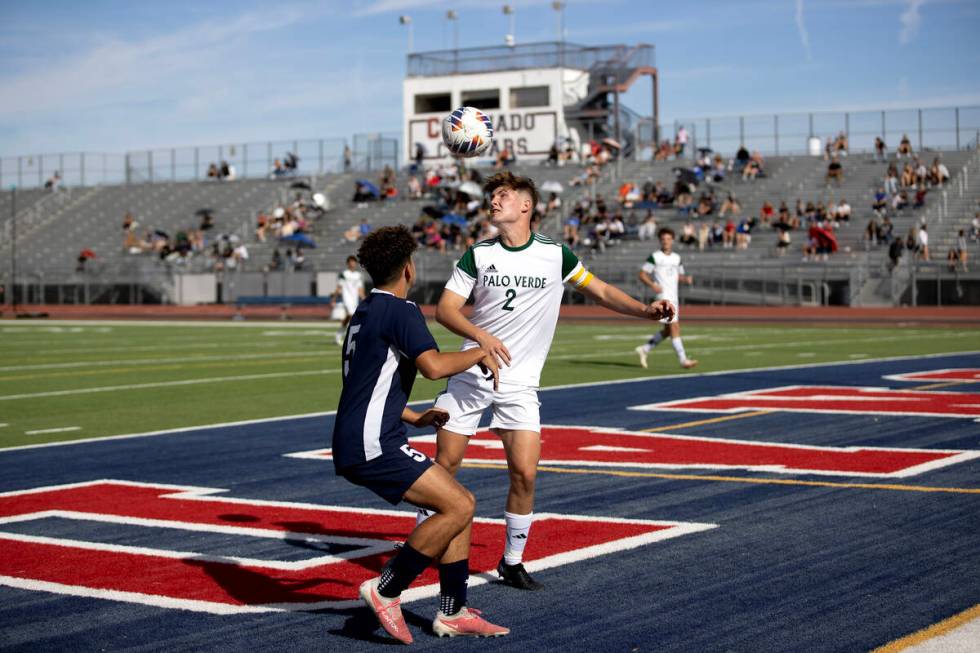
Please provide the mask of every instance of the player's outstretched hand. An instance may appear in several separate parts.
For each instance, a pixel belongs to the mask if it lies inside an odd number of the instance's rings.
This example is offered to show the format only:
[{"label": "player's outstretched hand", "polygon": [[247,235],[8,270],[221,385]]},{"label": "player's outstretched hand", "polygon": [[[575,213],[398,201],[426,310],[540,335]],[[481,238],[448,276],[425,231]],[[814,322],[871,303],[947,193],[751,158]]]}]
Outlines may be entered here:
[{"label": "player's outstretched hand", "polygon": [[413,426],[420,427],[433,426],[437,429],[441,428],[449,421],[449,413],[444,409],[432,407],[419,414]]},{"label": "player's outstretched hand", "polygon": [[646,307],[645,312],[649,318],[654,320],[671,319],[675,313],[675,308],[673,304],[667,300],[662,300],[653,301],[649,306]]},{"label": "player's outstretched hand", "polygon": [[497,361],[500,364],[508,366],[511,364],[511,357],[508,350],[501,340],[489,334],[484,335],[476,340],[481,348]]},{"label": "player's outstretched hand", "polygon": [[487,379],[493,378],[494,391],[499,390],[499,367],[494,357],[490,355],[486,355],[478,364],[482,372],[487,375]]}]

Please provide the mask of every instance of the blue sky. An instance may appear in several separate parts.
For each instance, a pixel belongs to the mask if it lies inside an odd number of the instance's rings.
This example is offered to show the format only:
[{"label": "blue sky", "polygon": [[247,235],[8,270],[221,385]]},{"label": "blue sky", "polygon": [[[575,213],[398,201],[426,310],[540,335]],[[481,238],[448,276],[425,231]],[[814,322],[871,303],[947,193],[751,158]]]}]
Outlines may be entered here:
[{"label": "blue sky", "polygon": [[[351,2],[121,2],[104,0],[24,3],[0,0],[0,155],[67,151],[114,152],[144,148],[328,137],[401,129],[401,89],[409,34],[397,16],[412,16],[415,51],[452,47],[452,31],[444,17],[450,7],[458,13],[460,47],[501,44],[509,26],[500,1],[358,0]],[[654,43],[661,80],[661,120],[735,114],[980,104],[980,3],[976,0],[744,0],[684,2],[608,0],[569,0],[563,16],[567,41],[589,45]],[[558,18],[549,0],[513,0],[518,43],[556,39]],[[641,84],[624,102],[644,114],[650,112],[649,83]]]}]

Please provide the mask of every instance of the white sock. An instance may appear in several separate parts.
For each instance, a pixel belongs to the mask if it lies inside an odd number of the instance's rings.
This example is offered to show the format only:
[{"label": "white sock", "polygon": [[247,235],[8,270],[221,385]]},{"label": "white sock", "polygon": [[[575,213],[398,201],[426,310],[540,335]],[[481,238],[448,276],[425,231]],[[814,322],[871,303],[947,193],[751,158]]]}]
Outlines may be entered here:
[{"label": "white sock", "polygon": [[521,515],[505,512],[506,532],[507,536],[504,557],[504,562],[509,565],[513,565],[521,563],[524,551],[528,538],[533,518],[533,513],[525,515]]},{"label": "white sock", "polygon": [[423,522],[434,514],[434,512],[423,508],[418,508],[416,518],[416,528],[423,523]]},{"label": "white sock", "polygon": [[675,338],[671,338],[671,342],[680,363],[684,363],[687,359],[684,347],[680,337]]}]

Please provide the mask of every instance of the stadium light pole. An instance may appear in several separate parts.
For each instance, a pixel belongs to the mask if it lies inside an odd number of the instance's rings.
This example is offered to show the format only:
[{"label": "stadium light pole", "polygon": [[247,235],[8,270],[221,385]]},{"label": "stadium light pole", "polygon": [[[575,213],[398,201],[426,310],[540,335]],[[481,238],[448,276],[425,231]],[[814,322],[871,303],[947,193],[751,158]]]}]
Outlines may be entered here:
[{"label": "stadium light pole", "polygon": [[408,52],[410,55],[413,51],[413,26],[411,16],[407,15],[401,15],[399,18],[399,24],[407,26],[408,30]]},{"label": "stadium light pole", "polygon": [[515,9],[509,4],[504,4],[502,7],[503,14],[509,16],[509,32],[505,37],[505,42],[507,45],[512,47],[516,43],[515,26]]},{"label": "stadium light pole", "polygon": [[453,27],[453,42],[454,64],[453,69],[454,73],[458,72],[458,14],[453,10],[451,9],[446,12],[446,20],[452,23]]},{"label": "stadium light pole", "polygon": [[563,13],[567,2],[556,0],[551,3],[551,7],[556,11],[557,16],[558,38],[559,43],[564,43],[564,36]]},{"label": "stadium light pole", "polygon": [[16,186],[11,186],[11,276],[9,286],[7,290],[9,291],[11,310],[16,313],[15,287],[16,281],[16,240],[17,236],[16,229]]}]

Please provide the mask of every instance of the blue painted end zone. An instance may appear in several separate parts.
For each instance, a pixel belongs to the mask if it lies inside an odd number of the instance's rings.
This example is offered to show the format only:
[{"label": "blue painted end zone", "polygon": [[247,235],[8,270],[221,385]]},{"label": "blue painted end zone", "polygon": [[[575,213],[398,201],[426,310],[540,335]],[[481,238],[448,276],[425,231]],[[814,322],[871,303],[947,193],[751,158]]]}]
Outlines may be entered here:
[{"label": "blue painted end zone", "polygon": [[[472,589],[470,602],[513,630],[513,635],[496,641],[453,641],[453,650],[495,650],[864,651],[939,621],[980,602],[980,494],[933,493],[580,474],[541,473],[538,482],[538,511],[718,524],[718,528],[538,573],[548,590],[527,594],[489,584]],[[372,494],[334,477],[329,462],[285,458],[282,454],[327,447],[332,416],[195,430],[169,435],[0,452],[0,492],[105,478],[222,488],[232,497],[386,509]],[[361,610],[219,616],[0,587],[0,649],[9,650],[163,649],[168,650],[378,650],[379,644]],[[909,388],[919,384],[882,379],[886,375],[951,367],[980,367],[980,354],[697,376],[544,391],[541,395],[544,423],[643,429],[714,417],[704,413],[629,411],[627,406],[787,385],[850,385]],[[709,437],[828,446],[860,446],[980,450],[980,426],[973,419],[777,413],[671,431]],[[506,494],[506,475],[498,470],[464,469],[460,479],[477,495],[480,516],[500,517]],[[958,488],[980,488],[980,462],[974,460],[898,481],[870,479],[866,482]],[[418,649],[445,644],[424,631],[436,605],[428,598],[406,605]],[[851,482],[863,479],[778,474],[778,478]],[[762,479],[777,475],[735,472],[728,474]],[[699,470],[676,470],[676,474],[699,475]]]}]

